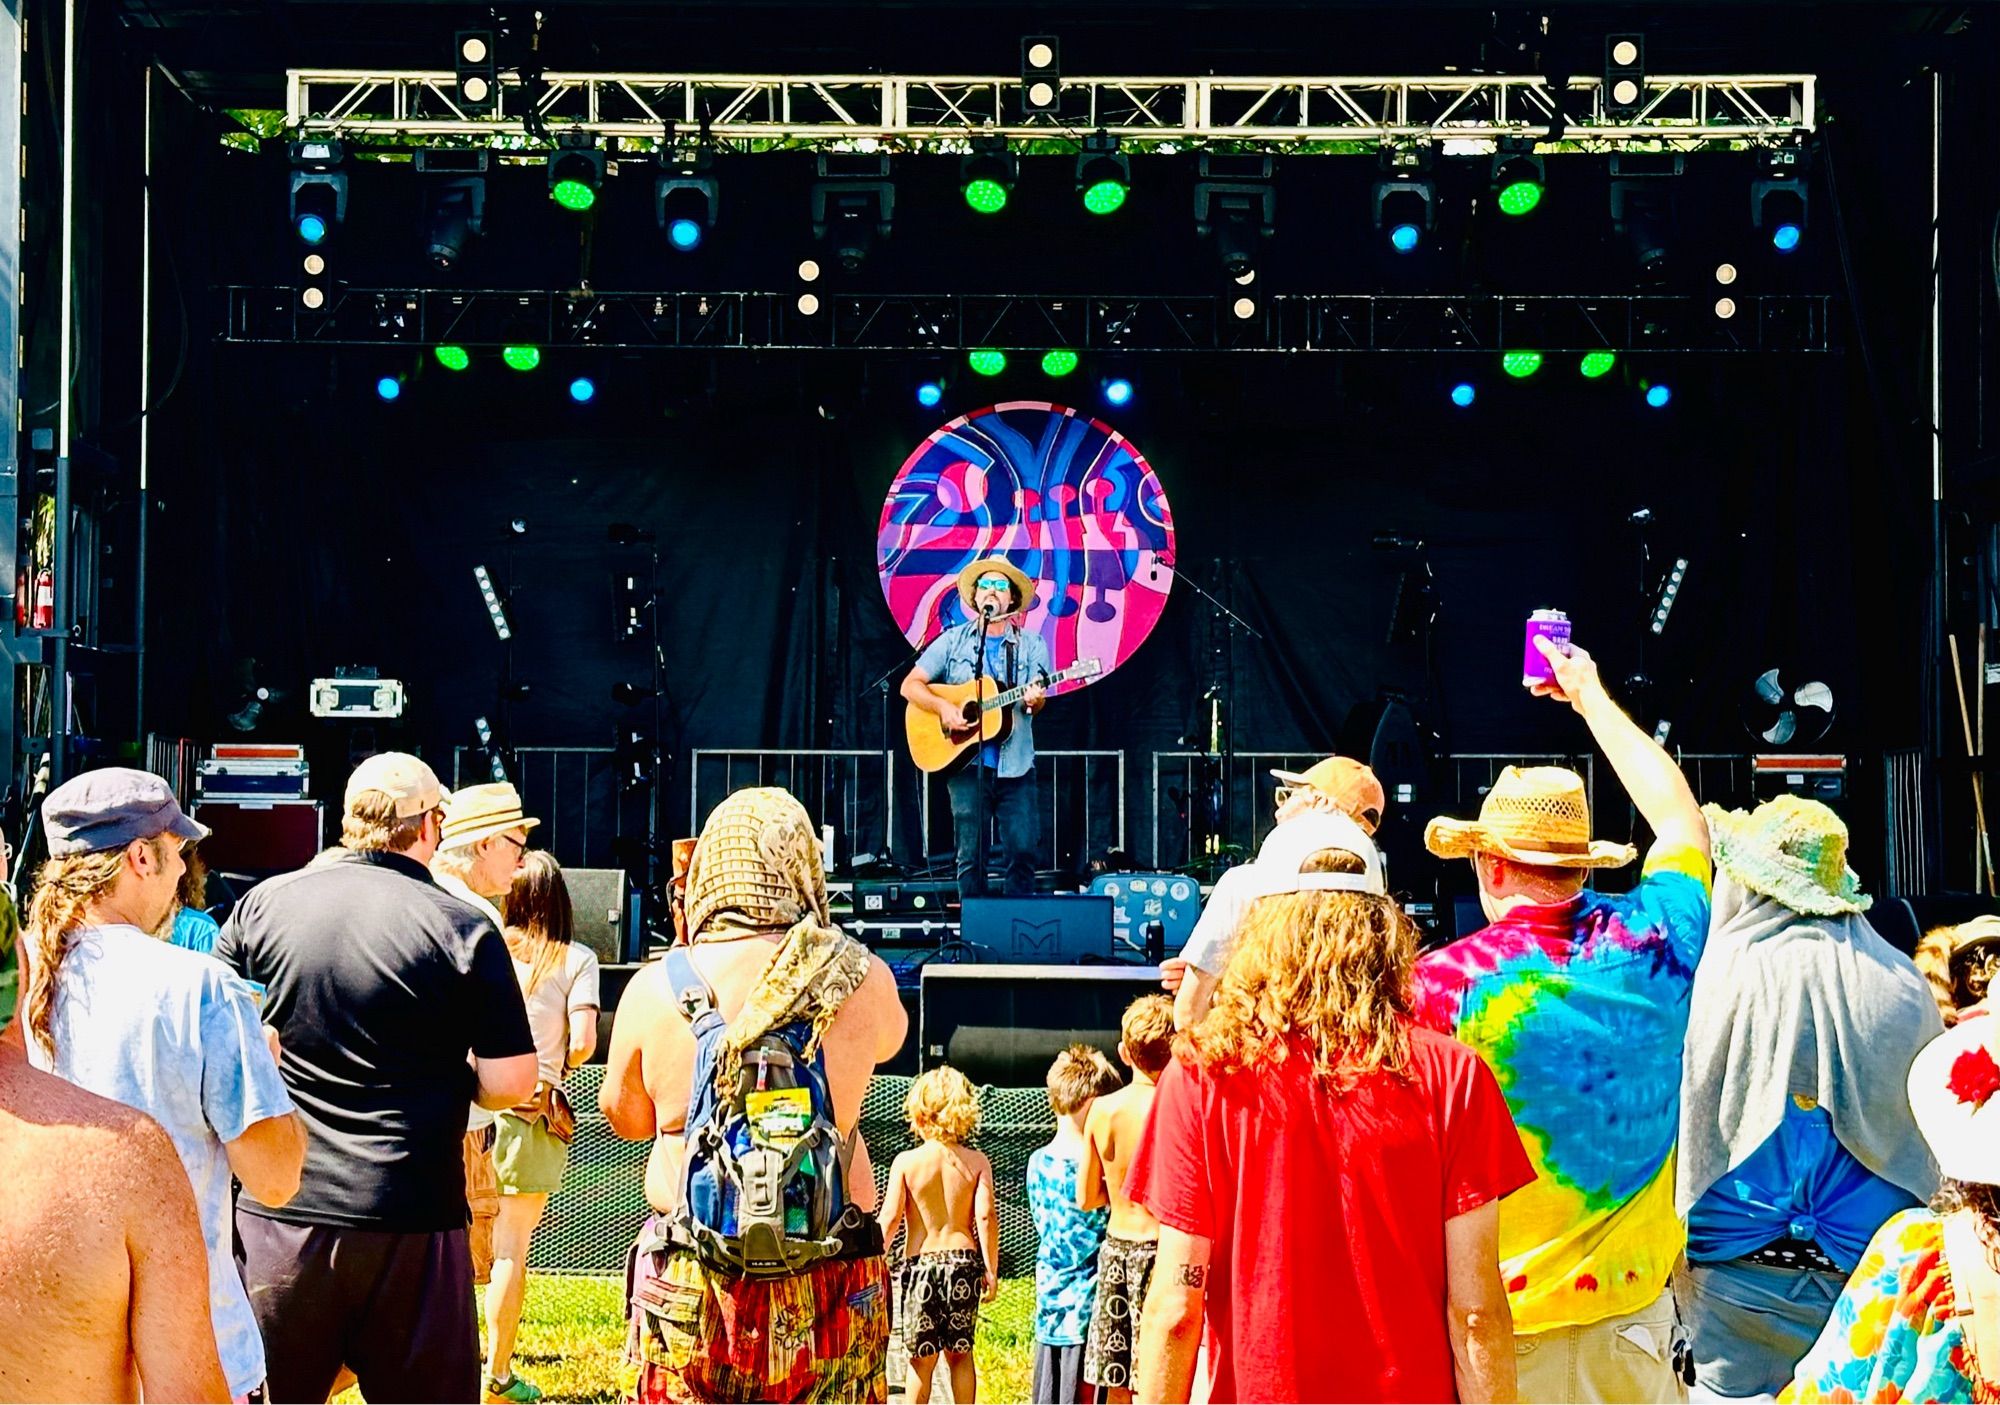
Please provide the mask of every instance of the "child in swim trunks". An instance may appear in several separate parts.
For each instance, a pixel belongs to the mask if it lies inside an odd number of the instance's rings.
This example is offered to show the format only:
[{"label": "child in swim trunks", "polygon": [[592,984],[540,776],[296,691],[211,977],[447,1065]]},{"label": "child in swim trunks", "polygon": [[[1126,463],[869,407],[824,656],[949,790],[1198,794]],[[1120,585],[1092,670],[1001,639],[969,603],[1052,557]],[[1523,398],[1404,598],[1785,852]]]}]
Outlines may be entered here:
[{"label": "child in swim trunks", "polygon": [[899,1227],[907,1227],[907,1258],[900,1271],[899,1318],[912,1361],[911,1405],[928,1403],[939,1354],[950,1370],[952,1400],[968,1405],[976,1399],[977,1379],[973,1356],[979,1302],[992,1300],[997,1291],[998,1225],[991,1164],[985,1155],[964,1145],[978,1129],[980,1114],[977,1094],[968,1080],[955,1069],[940,1065],[916,1079],[904,1103],[909,1126],[922,1145],[894,1158],[879,1218],[885,1247],[892,1247]]}]

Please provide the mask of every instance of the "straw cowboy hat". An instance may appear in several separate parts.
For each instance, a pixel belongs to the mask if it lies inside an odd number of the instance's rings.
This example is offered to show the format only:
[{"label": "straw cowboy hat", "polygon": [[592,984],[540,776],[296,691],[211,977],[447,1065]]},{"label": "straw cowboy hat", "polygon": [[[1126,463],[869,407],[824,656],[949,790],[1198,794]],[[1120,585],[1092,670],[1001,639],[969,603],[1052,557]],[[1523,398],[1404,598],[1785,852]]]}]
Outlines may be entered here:
[{"label": "straw cowboy hat", "polygon": [[1574,868],[1614,867],[1628,863],[1637,855],[1633,845],[1592,840],[1589,807],[1582,777],[1570,770],[1553,767],[1516,768],[1504,768],[1484,799],[1477,821],[1464,821],[1441,817],[1431,820],[1425,831],[1425,846],[1436,856],[1453,860],[1484,852],[1529,865]]},{"label": "straw cowboy hat", "polygon": [[1847,866],[1848,830],[1836,813],[1819,802],[1792,795],[1780,795],[1758,806],[1753,812],[1726,811],[1713,804],[1704,807],[1715,865],[1750,891],[1776,900],[1797,913],[1810,916],[1837,916],[1863,912],[1872,905],[1872,899],[1862,892],[1859,877]]},{"label": "straw cowboy hat", "polygon": [[958,595],[969,616],[978,613],[974,598],[976,583],[981,576],[991,573],[1003,574],[1009,581],[1014,593],[1014,611],[1024,611],[1034,599],[1034,586],[1027,576],[1004,558],[995,556],[977,559],[962,569],[957,578]]},{"label": "straw cowboy hat", "polygon": [[541,821],[524,815],[522,798],[511,783],[494,783],[466,787],[450,794],[444,801],[445,815],[439,849],[447,851],[470,846],[487,837],[516,830],[531,830]]},{"label": "straw cowboy hat", "polygon": [[2000,1062],[1995,1059],[1996,1030],[2000,1030],[2000,1018],[1990,1015],[1965,1020],[1931,1041],[1912,1061],[1908,1078],[1908,1097],[1918,1128],[1946,1178],[1959,1182],[1986,1185],[2000,1184]]}]

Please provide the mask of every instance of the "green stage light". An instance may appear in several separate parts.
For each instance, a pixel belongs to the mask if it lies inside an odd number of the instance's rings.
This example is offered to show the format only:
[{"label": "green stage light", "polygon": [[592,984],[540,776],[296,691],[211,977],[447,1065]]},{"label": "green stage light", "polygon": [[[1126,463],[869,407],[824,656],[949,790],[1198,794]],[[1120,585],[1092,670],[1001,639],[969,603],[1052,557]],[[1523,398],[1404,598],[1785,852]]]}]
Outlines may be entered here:
[{"label": "green stage light", "polygon": [[983,178],[970,181],[964,188],[964,198],[971,209],[982,214],[995,214],[1004,209],[1009,199],[1007,188],[998,180]]},{"label": "green stage light", "polygon": [[1587,379],[1595,379],[1603,376],[1613,369],[1616,363],[1616,353],[1608,350],[1599,350],[1584,354],[1579,365],[1580,374]]},{"label": "green stage light", "polygon": [[1006,369],[1007,359],[1003,351],[989,349],[979,349],[970,352],[968,358],[970,369],[978,375],[989,377],[999,375]]},{"label": "green stage light", "polygon": [[470,356],[464,347],[454,345],[439,345],[433,350],[439,364],[448,370],[456,372],[468,369],[471,362]]},{"label": "green stage light", "polygon": [[1503,213],[1512,216],[1522,216],[1534,211],[1542,197],[1544,188],[1540,182],[1531,180],[1518,180],[1504,186],[1498,196],[1499,207]]},{"label": "green stage light", "polygon": [[532,371],[538,368],[541,358],[540,349],[534,346],[519,345],[504,347],[503,352],[503,360],[510,369],[522,372]]},{"label": "green stage light", "polygon": [[1093,215],[1109,215],[1119,210],[1126,201],[1129,191],[1128,185],[1122,181],[1114,179],[1104,179],[1090,185],[1084,192],[1083,203],[1087,212]]},{"label": "green stage light", "polygon": [[1503,369],[1508,376],[1516,378],[1527,378],[1538,372],[1543,363],[1543,355],[1540,351],[1530,350],[1516,350],[1503,353]]},{"label": "green stage light", "polygon": [[563,180],[557,182],[551,191],[552,198],[565,209],[578,212],[590,209],[595,203],[596,191],[585,182],[574,180]]},{"label": "green stage light", "polygon": [[1057,378],[1066,376],[1075,371],[1079,363],[1079,357],[1075,351],[1064,349],[1053,349],[1045,353],[1040,366],[1046,375]]}]

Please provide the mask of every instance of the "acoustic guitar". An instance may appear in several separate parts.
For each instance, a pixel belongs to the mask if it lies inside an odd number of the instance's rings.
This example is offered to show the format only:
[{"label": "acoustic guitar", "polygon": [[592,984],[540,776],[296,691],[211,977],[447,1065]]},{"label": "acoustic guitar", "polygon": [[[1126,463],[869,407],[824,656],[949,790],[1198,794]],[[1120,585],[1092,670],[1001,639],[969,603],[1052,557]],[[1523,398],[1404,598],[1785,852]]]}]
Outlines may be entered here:
[{"label": "acoustic guitar", "polygon": [[[949,768],[977,744],[1003,738],[1011,727],[1011,716],[1007,710],[1022,699],[1027,685],[1000,691],[995,680],[988,676],[975,683],[952,684],[930,683],[931,691],[960,705],[963,727],[950,730],[936,713],[911,702],[906,708],[905,725],[909,752],[914,763],[925,772],[938,772]],[[1099,659],[1086,659],[1048,677],[1042,685],[1050,691],[1063,682],[1097,676],[1103,670]]]}]

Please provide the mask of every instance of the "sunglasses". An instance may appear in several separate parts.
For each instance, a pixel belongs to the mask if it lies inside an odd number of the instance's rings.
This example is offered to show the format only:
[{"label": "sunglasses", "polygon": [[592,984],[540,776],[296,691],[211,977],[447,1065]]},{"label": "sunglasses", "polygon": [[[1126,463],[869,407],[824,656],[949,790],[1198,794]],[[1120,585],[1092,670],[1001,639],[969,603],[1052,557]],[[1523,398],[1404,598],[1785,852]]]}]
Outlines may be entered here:
[{"label": "sunglasses", "polygon": [[976,581],[976,589],[1012,590],[1011,581],[1004,577],[982,577]]}]

